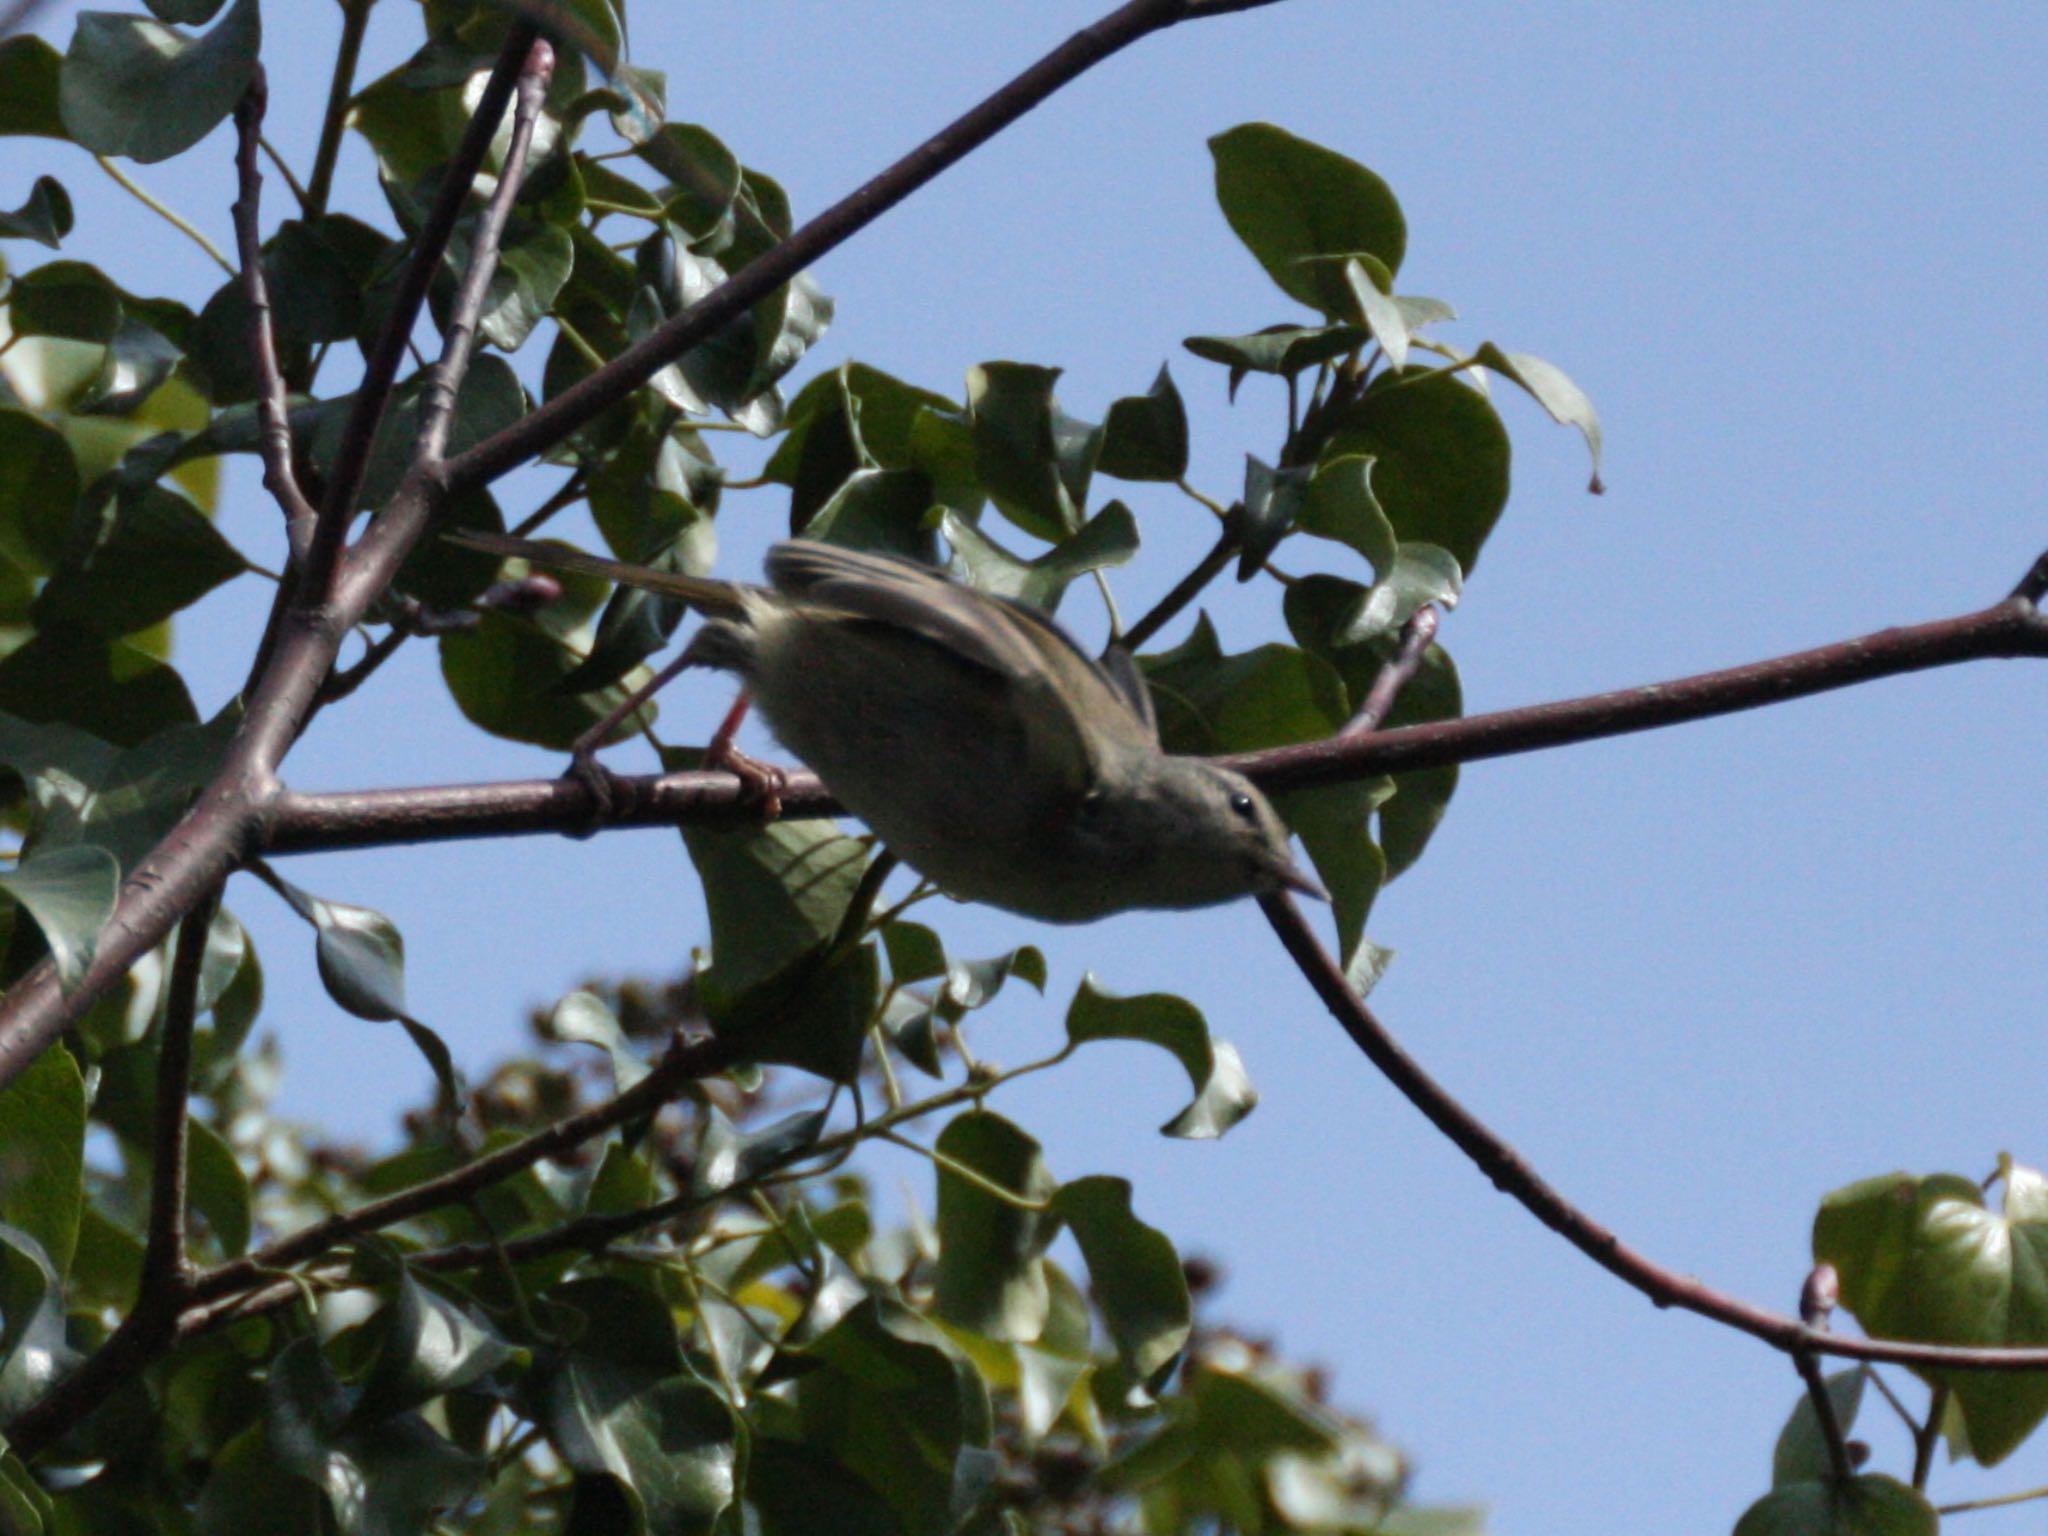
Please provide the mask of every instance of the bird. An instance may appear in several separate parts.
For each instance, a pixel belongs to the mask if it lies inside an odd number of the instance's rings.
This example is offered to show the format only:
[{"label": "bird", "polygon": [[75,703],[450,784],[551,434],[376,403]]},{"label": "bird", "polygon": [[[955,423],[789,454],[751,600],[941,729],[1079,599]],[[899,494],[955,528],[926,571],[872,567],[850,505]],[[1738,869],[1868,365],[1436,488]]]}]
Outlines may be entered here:
[{"label": "bird", "polygon": [[738,675],[776,736],[891,853],[950,895],[1055,923],[1081,923],[1131,909],[1185,909],[1285,891],[1329,899],[1292,858],[1287,827],[1263,793],[1241,774],[1204,759],[1163,752],[1144,679],[1127,651],[1114,646],[1098,662],[1049,616],[1022,603],[980,592],[920,562],[802,539],[777,543],[765,555],[766,587],[667,573],[509,535],[452,529],[448,541],[547,568],[585,573],[682,600],[707,617],[676,665],[721,668]]}]

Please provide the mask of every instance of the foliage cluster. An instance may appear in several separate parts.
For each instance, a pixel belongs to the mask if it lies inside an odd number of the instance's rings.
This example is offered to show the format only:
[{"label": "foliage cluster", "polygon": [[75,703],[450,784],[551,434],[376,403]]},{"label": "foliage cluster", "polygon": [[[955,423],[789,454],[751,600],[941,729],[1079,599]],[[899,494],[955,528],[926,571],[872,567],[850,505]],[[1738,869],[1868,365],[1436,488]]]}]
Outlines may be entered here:
[{"label": "foliage cluster", "polygon": [[[1030,1131],[988,1106],[1005,1084],[1111,1038],[1151,1043],[1186,1069],[1192,1096],[1166,1134],[1221,1136],[1257,1102],[1239,1057],[1186,999],[1075,988],[1055,1055],[1005,1071],[976,1058],[966,1026],[1005,987],[1048,985],[1036,950],[962,959],[862,839],[822,821],[678,818],[708,916],[708,942],[675,992],[579,990],[541,1022],[547,1048],[472,1089],[405,997],[403,940],[382,914],[301,890],[262,859],[289,806],[248,827],[231,860],[309,924],[320,977],[341,1008],[406,1030],[439,1085],[396,1154],[370,1162],[279,1122],[267,1109],[277,1058],[259,1035],[264,968],[232,913],[195,901],[181,931],[110,981],[93,969],[124,885],[208,814],[234,756],[266,722],[234,703],[205,717],[170,659],[170,621],[225,581],[277,581],[214,527],[225,455],[260,454],[291,548],[250,696],[259,699],[315,607],[299,589],[388,535],[408,541],[390,579],[348,613],[363,649],[347,667],[327,652],[300,716],[342,706],[400,645],[431,639],[453,704],[486,733],[565,748],[626,699],[683,617],[674,604],[578,577],[547,579],[426,537],[406,517],[502,532],[499,472],[530,457],[561,478],[509,521],[526,534],[579,507],[620,559],[702,573],[727,498],[771,494],[788,534],[951,563],[973,585],[1048,610],[1138,555],[1141,496],[1183,496],[1214,519],[1215,548],[1121,638],[1142,648],[1229,568],[1270,596],[1288,639],[1230,654],[1204,617],[1173,648],[1139,655],[1169,749],[1222,755],[1460,716],[1457,670],[1432,637],[1507,503],[1511,450],[1488,389],[1519,387],[1600,454],[1591,404],[1542,358],[1440,340],[1451,307],[1399,289],[1407,227],[1391,189],[1347,156],[1255,122],[1211,140],[1217,200],[1231,228],[1297,312],[1255,331],[1189,337],[1193,358],[1271,387],[1275,440],[1227,497],[1188,484],[1189,421],[1171,371],[1087,421],[1061,408],[1053,366],[984,361],[956,396],[853,362],[782,391],[834,314],[830,298],[796,274],[587,410],[615,369],[800,239],[783,189],[704,127],[667,120],[661,74],[624,62],[618,0],[550,7],[551,63],[518,15],[478,0],[423,4],[425,40],[398,69],[358,86],[347,41],[314,165],[285,179],[297,208],[258,243],[258,0],[152,0],[153,18],[87,14],[64,55],[32,36],[0,41],[0,131],[145,165],[194,150],[236,113],[249,259],[193,305],[63,256],[3,274],[0,349],[0,750],[18,856],[0,878],[9,1000],[51,975],[89,1005],[0,1091],[0,1425],[0,1531],[238,1530],[1459,1531],[1472,1516],[1405,1505],[1401,1457],[1263,1347],[1195,1319],[1200,1280],[1112,1175],[1055,1178]],[[1837,1194],[1816,1223],[1816,1256],[1871,1334],[1972,1345],[2048,1343],[2033,1253],[2040,1178],[2008,1167],[2002,1218],[1968,1181],[1896,1177]],[[1743,1534],[1931,1530],[1923,1460],[1938,1434],[1990,1464],[2048,1414],[2038,1376],[1936,1373],[1914,1488],[1849,1466],[1860,1367],[1803,1401]],[[1332,894],[1343,980],[1362,997],[1388,960],[1365,930],[1379,888],[1420,859],[1457,783],[1450,763],[1291,788],[1277,801]],[[881,1139],[921,1150],[934,1170],[933,1218],[883,1231],[846,1159]],[[61,249],[74,220],[64,184],[44,174],[0,221],[0,239]],[[330,207],[336,145],[351,131],[375,154],[379,217]],[[758,478],[732,479],[711,444],[730,428],[775,441]],[[422,295],[442,360],[378,383],[411,334]],[[303,834],[297,850],[380,835],[343,818]],[[663,743],[664,765],[687,778],[697,749]],[[510,124],[478,119],[520,79]],[[360,545],[322,545],[367,513]]]}]

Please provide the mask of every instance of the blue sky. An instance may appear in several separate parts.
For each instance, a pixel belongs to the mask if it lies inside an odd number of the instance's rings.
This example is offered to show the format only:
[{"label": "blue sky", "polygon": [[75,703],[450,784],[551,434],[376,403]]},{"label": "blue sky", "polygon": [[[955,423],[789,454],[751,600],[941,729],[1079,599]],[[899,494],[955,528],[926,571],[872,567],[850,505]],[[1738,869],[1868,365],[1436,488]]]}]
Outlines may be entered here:
[{"label": "blue sky", "polygon": [[[1214,209],[1205,139],[1263,118],[1362,159],[1392,183],[1411,224],[1402,289],[1449,298],[1464,318],[1448,335],[1546,355],[1591,392],[1607,424],[1609,494],[1590,499],[1579,441],[1514,398],[1515,499],[1444,634],[1474,712],[1658,679],[1985,605],[2048,543],[2048,295],[2038,271],[2048,198],[2044,31],[2025,8],[1512,6],[1406,7],[1295,0],[1146,41],[1090,76],[818,267],[839,317],[810,368],[851,356],[956,396],[967,366],[1002,357],[1063,366],[1062,401],[1091,418],[1169,361],[1195,412],[1195,482],[1226,499],[1277,439],[1275,395],[1248,384],[1237,406],[1179,340],[1293,317]],[[2041,775],[2048,668],[1993,662],[1636,738],[1470,767],[1429,857],[1380,900],[1372,931],[1400,954],[1374,1002],[1408,1045],[1570,1196],[1661,1260],[1767,1306],[1795,1304],[1815,1200],[1834,1186],[1892,1168],[1987,1173],[1999,1152],[2046,1161]],[[1084,968],[1115,991],[1178,990],[1240,1047],[1265,1097],[1254,1117],[1216,1145],[1158,1138],[1183,1089],[1163,1055],[1116,1047],[1021,1087],[1010,1103],[1062,1174],[1128,1173],[1141,1214],[1229,1271],[1220,1313],[1335,1367],[1336,1391],[1417,1458],[1421,1497],[1489,1502],[1501,1533],[1725,1529],[1767,1482],[1772,1440],[1798,1386],[1782,1358],[1695,1318],[1653,1311],[1502,1199],[1350,1050],[1247,906],[1064,931],[964,908],[935,917],[959,954],[1039,942],[1053,961],[1048,1002],[1007,1001],[976,1028],[978,1051],[1011,1062],[1036,1054]],[[1090,5],[643,5],[633,55],[668,72],[671,115],[704,123],[788,187],[801,217],[843,193],[1095,14]],[[638,834],[296,860],[286,872],[321,894],[383,908],[406,930],[414,1007],[480,1065],[520,1039],[519,1013],[598,971],[672,972],[704,930],[678,840]],[[250,883],[230,895],[264,947],[291,1111],[375,1140],[425,1077],[401,1036],[344,1018],[319,994],[305,935]],[[556,763],[461,727],[421,646],[318,726],[286,768],[303,789],[539,775]],[[70,151],[56,168],[82,208],[73,249],[137,291],[210,292],[213,270]],[[272,136],[304,164],[330,53],[331,8],[272,5]],[[257,592],[211,598],[181,633],[181,661],[209,709],[238,683],[261,615]],[[1136,488],[1147,551],[1118,587],[1132,613],[1193,559],[1205,522],[1172,492]],[[226,247],[232,170],[226,138],[142,177]],[[778,492],[731,495],[720,519],[726,569],[745,574],[786,511]],[[222,523],[252,556],[277,563],[278,522],[241,466]],[[1943,1468],[1938,1499],[2048,1483],[2048,1454],[2031,1446],[1993,1474]],[[1213,609],[1233,647],[1268,639],[1266,610],[1222,593]],[[410,17],[393,7],[372,33],[372,69],[413,45]],[[16,139],[0,196],[17,201],[49,149]],[[1878,1468],[1904,1473],[1904,1438],[1871,1407]],[[2026,1508],[1973,1518],[1987,1536],[2039,1526]],[[876,1167],[929,1201],[929,1173],[906,1161]],[[352,145],[341,172],[362,199],[368,157]]]}]

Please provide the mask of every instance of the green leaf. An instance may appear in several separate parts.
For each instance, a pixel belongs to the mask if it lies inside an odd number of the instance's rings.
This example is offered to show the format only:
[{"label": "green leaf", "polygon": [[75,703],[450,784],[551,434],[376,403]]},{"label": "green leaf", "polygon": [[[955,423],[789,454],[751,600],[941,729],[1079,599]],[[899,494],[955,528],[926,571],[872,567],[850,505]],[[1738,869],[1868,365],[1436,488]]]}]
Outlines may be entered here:
[{"label": "green leaf", "polygon": [[316,929],[316,967],[329,996],[350,1015],[372,1022],[398,1022],[433,1069],[447,1107],[459,1107],[465,1096],[463,1081],[441,1036],[406,1011],[404,985],[404,943],[401,933],[382,912],[320,898],[273,876],[271,881],[298,914]]},{"label": "green leaf", "polygon": [[1488,341],[1480,347],[1473,357],[1523,388],[1557,423],[1577,428],[1585,440],[1592,463],[1589,491],[1598,494],[1605,490],[1601,476],[1602,430],[1598,414],[1589,397],[1561,369],[1541,358],[1527,353],[1507,353]]},{"label": "green leaf", "polygon": [[60,75],[60,102],[63,124],[70,137],[92,153],[156,163],[188,150],[228,116],[246,89],[262,43],[258,0],[237,0],[228,13],[208,34],[196,39],[152,19],[104,12],[81,12]]},{"label": "green leaf", "polygon": [[1160,1129],[1166,1135],[1190,1139],[1215,1139],[1252,1112],[1259,1099],[1233,1046],[1211,1037],[1201,1012],[1183,998],[1157,993],[1123,998],[1102,990],[1091,975],[1083,978],[1066,1016],[1067,1039],[1074,1045],[1102,1039],[1125,1039],[1146,1042],[1167,1050],[1181,1063],[1196,1094],[1194,1101]]},{"label": "green leaf", "polygon": [[43,38],[23,34],[0,40],[0,136],[38,136],[59,139],[68,137],[58,108],[62,58]]},{"label": "green leaf", "polygon": [[[743,993],[780,974],[834,936],[867,865],[867,845],[824,821],[779,821],[761,828],[730,830],[685,827],[683,840],[704,887],[711,938],[711,965],[702,975],[706,1004],[714,1018]],[[679,765],[686,759],[675,757],[664,762]]]},{"label": "green leaf", "polygon": [[1135,517],[1121,501],[1112,501],[1080,528],[1031,561],[1021,559],[984,534],[978,526],[953,511],[945,512],[940,527],[970,585],[989,594],[1025,603],[1048,613],[1055,612],[1071,582],[1093,571],[1123,565],[1136,554],[1139,538]]},{"label": "green leaf", "polygon": [[213,1459],[192,1514],[195,1536],[297,1536],[321,1526],[320,1495],[308,1484],[290,1475],[269,1449],[263,1425],[258,1422],[237,1435]]},{"label": "green leaf", "polygon": [[1237,576],[1240,581],[1249,581],[1280,542],[1294,529],[1307,496],[1311,470],[1307,467],[1274,469],[1249,453],[1246,457],[1245,488],[1239,524],[1242,544]]},{"label": "green leaf", "polygon": [[85,1086],[77,1062],[61,1042],[46,1048],[0,1095],[0,1123],[7,1131],[0,1143],[0,1221],[34,1238],[61,1277],[71,1267],[84,1200],[83,1183],[86,1116]]},{"label": "green leaf", "polygon": [[936,503],[930,479],[920,471],[865,468],[854,471],[798,533],[803,538],[932,563],[937,548],[926,518]]},{"label": "green leaf", "polygon": [[798,1378],[796,1393],[803,1440],[830,1453],[832,1459],[888,1506],[903,1536],[943,1536],[957,1529],[978,1501],[992,1468],[986,1448],[992,1431],[987,1393],[977,1372],[940,1330],[898,1303],[874,1297],[855,1307],[811,1345],[807,1355],[821,1366]]},{"label": "green leaf", "polygon": [[9,871],[0,872],[0,890],[19,902],[35,920],[52,955],[62,987],[68,989],[80,979],[91,961],[100,931],[113,914],[119,892],[120,868],[108,850],[92,845],[78,845],[24,858]]},{"label": "green leaf", "polygon": [[1011,1122],[986,1111],[971,1110],[952,1119],[937,1139],[939,1260],[934,1306],[941,1319],[989,1339],[1027,1342],[1040,1336],[1048,1316],[1049,1298],[1042,1257],[1058,1230],[1058,1222],[1048,1210],[1029,1210],[999,1198],[957,1171],[955,1164],[1023,1201],[1043,1206],[1058,1188],[1035,1140]]},{"label": "green leaf", "polygon": [[584,1313],[590,1324],[550,1370],[541,1391],[539,1419],[561,1459],[579,1473],[578,1502],[586,1497],[585,1479],[605,1479],[624,1507],[609,1529],[665,1533],[708,1532],[735,1495],[743,1429],[712,1390],[685,1375],[667,1311],[649,1289],[600,1279],[564,1287],[556,1296]]},{"label": "green leaf", "polygon": [[0,1449],[0,1531],[9,1536],[40,1536],[57,1528],[56,1505],[18,1458]]},{"label": "green leaf", "polygon": [[647,1075],[649,1069],[605,1002],[593,992],[581,989],[571,992],[558,1001],[548,1019],[544,1033],[552,1039],[589,1044],[607,1052],[610,1059],[614,1093],[623,1092]]},{"label": "green leaf", "polygon": [[740,1132],[715,1105],[706,1109],[704,1131],[691,1177],[692,1193],[706,1198],[751,1181],[790,1162],[818,1139],[831,1112],[829,1100],[824,1107],[792,1114],[757,1130]]},{"label": "green leaf", "polygon": [[1472,572],[1480,549],[1507,503],[1511,445],[1491,402],[1449,372],[1423,370],[1401,375],[1383,374],[1341,416],[1318,461],[1355,454],[1373,458],[1372,489],[1401,541],[1439,545],[1449,551],[1465,574]]},{"label": "green leaf", "polygon": [[65,558],[33,604],[32,613],[39,627],[73,626],[111,638],[137,633],[165,620],[248,568],[245,560],[204,515],[182,496],[155,484],[123,489],[116,499],[112,517],[93,543]]},{"label": "green leaf", "polygon": [[693,241],[710,236],[730,215],[741,186],[741,165],[730,149],[709,130],[694,124],[668,123],[633,144],[639,157],[671,184],[661,214],[677,223]]},{"label": "green leaf", "polygon": [[[1299,644],[1336,667],[1354,704],[1362,700],[1395,649],[1391,633],[1383,631],[1357,639],[1353,621],[1365,608],[1368,589],[1358,584],[1319,574],[1301,578],[1289,588],[1284,607],[1289,630]],[[1440,821],[1459,778],[1455,765],[1395,775],[1393,797],[1378,803],[1378,840],[1385,855],[1388,881],[1414,865]],[[1462,693],[1454,661],[1441,647],[1432,644],[1381,726],[1389,728],[1458,718],[1462,713]]]},{"label": "green leaf", "polygon": [[8,323],[17,334],[47,336],[99,344],[109,343],[121,327],[124,313],[120,290],[95,267],[77,261],[52,261],[17,277],[8,295]]},{"label": "green leaf", "polygon": [[[441,674],[464,717],[484,730],[506,738],[554,748],[569,748],[652,674],[636,667],[599,691],[576,693],[561,692],[563,680],[574,676],[592,648],[590,617],[603,601],[609,586],[603,580],[577,573],[557,573],[563,598],[534,614],[515,615],[493,610],[485,613],[475,630],[440,637]],[[612,741],[645,727],[657,714],[651,702],[621,724]]]},{"label": "green leaf", "polygon": [[0,480],[0,556],[30,575],[46,574],[61,556],[82,485],[73,451],[60,432],[26,412],[0,408],[0,461],[10,465],[10,474]]},{"label": "green leaf", "polygon": [[900,986],[946,974],[948,966],[942,943],[936,932],[926,925],[899,919],[883,925],[881,936],[888,959],[892,981]]},{"label": "green leaf", "polygon": [[351,1422],[359,1425],[396,1415],[476,1382],[514,1359],[514,1350],[474,1305],[453,1301],[420,1283],[409,1269],[399,1267],[378,1350],[349,1414]]},{"label": "green leaf", "polygon": [[1105,418],[1098,470],[1113,477],[1133,481],[1177,481],[1185,475],[1189,453],[1189,433],[1185,407],[1167,368],[1164,364],[1146,395],[1124,397],[1113,402]]},{"label": "green leaf", "polygon": [[[2041,1174],[2008,1162],[2005,1166],[2006,1208],[2002,1215],[1987,1210],[1978,1183],[1958,1175],[1886,1175],[1841,1188],[1823,1199],[1812,1229],[1815,1260],[1834,1264],[1841,1278],[1843,1303],[1872,1336],[1976,1347],[2048,1345],[2048,1203]],[[1971,1454],[1983,1465],[1992,1466],[2016,1449],[2048,1413],[2048,1378],[2026,1373],[1922,1372],[1950,1387],[1966,1427]]]},{"label": "green leaf", "polygon": [[0,762],[20,777],[38,807],[35,845],[38,855],[84,843],[106,849],[124,869],[132,867],[171,829],[198,791],[213,777],[240,722],[239,706],[232,706],[205,726],[171,725],[137,746],[122,749],[62,723],[36,724],[0,713]]},{"label": "green leaf", "polygon": [[[572,241],[565,231],[531,219],[516,220],[505,234],[477,324],[482,339],[504,351],[515,351],[550,312],[570,274],[574,259]],[[468,250],[465,242],[452,244],[445,261],[459,269],[467,264]]]},{"label": "green leaf", "polygon": [[1371,489],[1372,458],[1362,455],[1324,457],[1315,467],[1296,523],[1302,532],[1345,544],[1363,556],[1377,574],[1391,570],[1398,546],[1395,531]]},{"label": "green leaf", "polygon": [[271,1364],[266,1391],[268,1445],[284,1468],[320,1489],[342,1536],[392,1536],[425,1530],[432,1516],[458,1507],[476,1486],[483,1464],[457,1449],[416,1414],[399,1415],[366,1425],[350,1424],[348,1392],[335,1378],[313,1338],[300,1338],[287,1345]]},{"label": "green leaf", "polygon": [[1229,397],[1233,399],[1245,376],[1253,371],[1292,378],[1310,367],[1359,351],[1373,339],[1363,328],[1345,325],[1314,327],[1279,324],[1242,336],[1191,336],[1182,342],[1194,355],[1229,367]]},{"label": "green leaf", "polygon": [[1377,345],[1395,373],[1406,367],[1412,338],[1408,320],[1409,310],[1392,292],[1392,274],[1376,257],[1365,251],[1305,257],[1300,264],[1312,274],[1326,312],[1341,317]]},{"label": "green leaf", "polygon": [[1268,124],[1250,123],[1229,130],[1210,139],[1218,201],[1231,227],[1283,291],[1312,308],[1324,308],[1322,286],[1303,258],[1365,252],[1377,258],[1390,273],[1398,271],[1405,249],[1405,220],[1386,182],[1355,161]]},{"label": "green leaf", "polygon": [[[762,477],[791,487],[790,528],[802,529],[856,470],[866,467],[931,472],[914,451],[913,430],[921,411],[957,412],[956,403],[861,363],[850,361],[810,382],[791,403],[785,421],[785,436],[763,470]],[[947,496],[940,496],[949,505],[959,504]]]},{"label": "green leaf", "polygon": [[116,744],[133,744],[174,723],[196,722],[192,700],[177,672],[144,649],[126,640],[110,640],[71,625],[43,631],[0,661],[0,710],[32,721],[67,723]]},{"label": "green leaf", "polygon": [[764,1439],[757,1441],[750,1454],[747,1499],[749,1514],[758,1518],[760,1536],[817,1536],[824,1531],[836,1536],[902,1536],[904,1528],[887,1504],[830,1454],[801,1442]]},{"label": "green leaf", "polygon": [[1736,1523],[1733,1536],[1935,1536],[1940,1524],[1937,1514],[1922,1494],[1888,1476],[1867,1473],[1843,1482],[1802,1482],[1780,1487],[1751,1505]]},{"label": "green leaf", "polygon": [[[1826,1482],[1832,1475],[1833,1463],[1811,1393],[1802,1391],[1778,1438],[1773,1455],[1772,1487],[1779,1488],[1802,1482]],[[1825,1385],[1836,1423],[1845,1436],[1852,1431],[1870,1368],[1860,1365],[1827,1375]]]},{"label": "green leaf", "polygon": [[1072,1231],[1088,1265],[1091,1289],[1126,1372],[1149,1390],[1158,1390],[1177,1362],[1192,1330],[1192,1306],[1181,1261],[1168,1237],[1138,1219],[1131,1208],[1131,1186],[1126,1179],[1097,1175],[1070,1182],[1057,1191],[1053,1212]]},{"label": "green leaf", "polygon": [[1080,526],[1088,483],[1100,446],[1102,429],[1071,421],[1060,411],[1051,391],[1062,370],[1012,362],[989,362],[969,370],[967,396],[976,476],[1003,515],[1027,532],[1055,544]]},{"label": "green leaf", "polygon": [[46,1252],[33,1235],[8,1225],[0,1225],[0,1423],[15,1418],[77,1364],[79,1357],[66,1340],[64,1297],[60,1277]]}]

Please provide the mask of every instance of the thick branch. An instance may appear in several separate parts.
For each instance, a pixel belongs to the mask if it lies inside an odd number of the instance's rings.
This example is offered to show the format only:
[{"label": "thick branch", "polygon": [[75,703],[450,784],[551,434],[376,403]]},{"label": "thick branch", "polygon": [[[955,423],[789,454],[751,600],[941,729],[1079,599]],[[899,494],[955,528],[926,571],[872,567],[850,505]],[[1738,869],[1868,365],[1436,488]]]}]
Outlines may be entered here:
[{"label": "thick branch", "polygon": [[[1565,701],[1385,731],[1347,733],[1327,740],[1224,758],[1271,790],[1291,789],[1552,748],[1744,710],[1917,670],[1983,658],[2048,655],[2048,623],[2028,604],[2011,600],[1976,614],[1905,627],[1748,665]],[[588,801],[581,789],[557,780],[530,780],[485,784],[279,796],[267,820],[262,849],[273,853],[588,830]],[[738,780],[728,773],[693,771],[631,779],[626,811],[606,825],[656,827],[723,822],[758,810],[743,800]],[[835,815],[837,809],[812,774],[794,773],[781,797],[785,818]],[[1405,669],[1382,673],[1389,687],[1407,681]],[[1402,656],[1420,636],[1418,626],[1405,637]]]},{"label": "thick branch", "polygon": [[2028,603],[2011,599],[1977,613],[1884,631],[1763,661],[1654,684],[1525,708],[1245,754],[1228,760],[1269,789],[1285,790],[1356,779],[1366,775],[1461,763],[1583,742],[1756,708],[1888,677],[1977,659],[2048,656],[2048,622]]},{"label": "thick branch", "polygon": [[731,320],[763,299],[1083,73],[1144,36],[1206,10],[1219,12],[1224,7],[1191,5],[1190,0],[1133,0],[1077,33],[962,116],[812,220],[634,346],[525,417],[449,462],[447,484],[453,492],[488,484],[616,404]]}]

